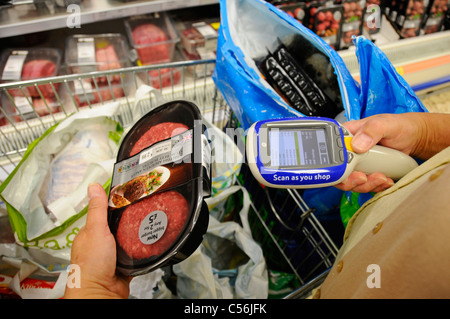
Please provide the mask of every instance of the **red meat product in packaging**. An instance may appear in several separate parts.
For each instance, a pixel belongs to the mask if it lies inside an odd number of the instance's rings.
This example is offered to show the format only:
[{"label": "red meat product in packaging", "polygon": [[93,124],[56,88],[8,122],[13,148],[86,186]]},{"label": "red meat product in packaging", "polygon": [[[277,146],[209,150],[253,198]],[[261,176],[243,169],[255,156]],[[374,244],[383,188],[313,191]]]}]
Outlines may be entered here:
[{"label": "red meat product in packaging", "polygon": [[196,54],[196,51],[197,47],[201,47],[205,46],[205,39],[202,35],[196,28],[192,27],[193,28],[186,29],[181,32],[181,43],[183,44],[183,48],[190,54]]},{"label": "red meat product in packaging", "polygon": [[7,99],[3,98],[4,107],[4,111],[8,115],[9,119],[15,122],[19,122],[35,118],[57,113],[61,111],[60,106],[56,98],[52,97],[42,98],[31,97],[15,96],[14,99],[14,104]]},{"label": "red meat product in packaging", "polygon": [[[160,255],[168,249],[176,239],[181,232],[186,223],[189,213],[189,206],[186,200],[181,194],[176,191],[167,191],[147,197],[133,205],[128,206],[123,213],[118,228],[116,236],[119,244],[129,257],[138,260]],[[159,232],[159,237],[157,241],[153,243],[151,238],[142,240],[141,237],[145,237],[145,230],[141,228],[141,224],[145,224],[145,219],[153,215],[156,220],[160,221],[164,229]]]},{"label": "red meat product in packaging", "polygon": [[[100,85],[102,84],[97,85],[98,89],[99,90],[95,89],[95,86],[89,82],[84,82],[85,89],[86,93],[81,93],[74,95],[74,97],[79,107],[84,107],[90,104],[94,104],[112,100],[119,98],[126,96],[125,95],[124,91],[120,85],[112,85],[111,88],[108,84]],[[77,91],[81,91],[80,89]]]},{"label": "red meat product in packaging", "polygon": [[43,59],[37,60],[32,60],[25,63],[22,69],[22,80],[34,79],[38,79],[38,78],[51,76],[56,71],[56,65],[52,61]]},{"label": "red meat product in packaging", "polygon": [[[68,67],[69,73],[80,73],[112,70],[127,67],[129,63],[127,55],[127,46],[123,35],[115,33],[109,34],[101,34],[87,35],[79,34],[71,36],[66,39],[66,46],[65,63]],[[109,82],[119,82],[121,77],[117,75],[109,75]],[[106,76],[95,77],[95,82],[100,83],[108,82]]]},{"label": "red meat product in packaging", "polygon": [[[56,69],[57,68],[56,64],[52,61],[44,59],[38,59],[34,60],[31,60],[24,63],[22,68],[21,79],[22,81],[28,80],[39,79],[55,75]],[[52,97],[55,95],[53,90],[50,84],[46,84],[42,85],[38,85],[38,87],[44,97]],[[25,89],[28,95],[34,97],[40,97],[39,93],[36,87],[32,86],[29,86]],[[9,90],[9,93],[13,96],[23,96],[22,90],[17,89]],[[59,83],[54,83],[55,90],[57,90]]]},{"label": "red meat product in packaging", "polygon": [[[58,75],[60,66],[61,56],[60,50],[52,48],[28,48],[26,49],[14,48],[3,50],[0,59],[0,79],[1,83],[6,83],[20,81],[36,80]],[[53,97],[58,89],[59,83],[54,83],[53,87],[49,84],[34,85],[30,84],[21,88],[7,90],[9,94],[14,97],[22,96],[33,97],[41,97],[40,92],[44,98]]]},{"label": "red meat product in packaging", "polygon": [[190,54],[196,54],[196,49],[197,47],[201,47],[205,45],[205,39],[202,35],[195,27],[191,27],[191,28],[183,30],[181,33],[181,41],[183,45],[183,48]]},{"label": "red meat product in packaging", "polygon": [[[100,48],[95,47],[96,60],[97,64],[97,71],[103,71],[121,68],[122,66],[116,51],[113,45],[107,45],[106,47]],[[112,81],[119,82],[121,77],[118,75],[114,75],[111,79]],[[104,77],[97,78],[98,82],[107,82],[106,76]]]},{"label": "red meat product in packaging", "polygon": [[[209,195],[209,175],[201,161],[195,159],[201,152],[204,158],[209,149],[205,147],[201,114],[197,106],[189,102],[180,100],[169,102],[153,109],[134,124],[123,139],[119,148],[112,178],[108,204],[108,224],[117,242],[117,271],[132,276],[144,274],[166,265],[172,265],[183,260],[192,254],[199,246],[207,229],[209,212],[203,197]],[[196,143],[196,136],[201,137],[202,143]]]},{"label": "red meat product in packaging", "polygon": [[420,29],[425,12],[425,8],[423,0],[411,0],[407,3],[407,7],[405,15],[399,15],[397,19],[398,26],[400,30],[400,35],[405,38],[414,37],[419,35]]},{"label": "red meat product in packaging", "polygon": [[138,153],[142,150],[148,147],[157,142],[171,137],[179,134],[189,129],[186,125],[180,123],[170,122],[165,122],[156,125],[152,127],[140,137],[138,141],[134,145],[131,150],[129,156],[132,156]]},{"label": "red meat product in packaging", "polygon": [[149,74],[150,85],[155,88],[158,89],[178,84],[181,78],[181,73],[179,69],[173,68],[161,68],[163,69],[155,70],[151,70],[147,73]]},{"label": "red meat product in packaging", "polygon": [[163,30],[154,24],[150,23],[147,23],[136,26],[133,30],[132,33],[133,40],[136,46],[136,48],[139,58],[143,64],[150,63],[170,62],[170,50],[169,45],[167,42],[168,39],[166,35]]},{"label": "red meat product in packaging", "polygon": [[191,27],[186,29],[181,32],[181,43],[183,48],[188,54],[198,55],[197,49],[203,48],[209,51],[215,52],[217,47],[217,33],[214,29],[211,24],[202,21],[198,22],[192,23]]},{"label": "red meat product in packaging", "polygon": [[[189,206],[185,198],[178,191],[171,190],[149,196],[129,206],[124,210],[118,226],[116,236],[118,243],[129,257],[136,260],[147,258],[160,255],[168,249],[176,239],[181,232],[186,222],[189,215]],[[156,143],[186,131],[189,128],[184,124],[172,122],[164,122],[153,126],[140,137],[133,146],[130,152],[130,157]],[[158,238],[156,241],[151,235],[146,236],[146,229],[141,225],[147,225],[145,220],[149,218],[156,223],[161,223],[161,231],[155,231],[153,228],[152,235]],[[139,187],[138,183],[134,183],[133,188],[134,192],[139,192]],[[136,197],[131,202],[141,197],[142,192],[132,197]]]},{"label": "red meat product in packaging", "polygon": [[39,98],[34,98],[33,101],[33,107],[40,117],[41,116],[49,115],[51,111],[51,113],[55,113],[60,112],[60,108],[58,104],[57,103],[56,99],[50,98],[43,99]]},{"label": "red meat product in packaging", "polygon": [[125,74],[121,75],[118,71],[105,73],[109,71],[132,66],[128,58],[128,46],[125,38],[122,34],[116,33],[109,33],[107,34],[94,34],[92,35],[78,34],[70,36],[66,40],[65,64],[69,74],[94,72],[98,71],[98,74],[90,78],[81,79],[76,81],[72,81],[70,89],[73,93],[76,103],[79,107],[83,107],[92,104],[102,103],[119,98],[124,97],[131,82],[133,76]]}]

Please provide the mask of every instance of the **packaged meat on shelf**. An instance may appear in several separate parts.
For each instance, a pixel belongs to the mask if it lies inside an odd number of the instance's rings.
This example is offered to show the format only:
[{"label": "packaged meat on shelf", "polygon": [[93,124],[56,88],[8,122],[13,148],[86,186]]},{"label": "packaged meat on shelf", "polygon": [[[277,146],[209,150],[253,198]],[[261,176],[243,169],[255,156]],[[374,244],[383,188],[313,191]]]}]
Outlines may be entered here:
[{"label": "packaged meat on shelf", "polygon": [[[215,59],[216,57],[217,40],[218,36],[217,30],[219,27],[219,22],[213,22],[203,20],[199,21],[185,21],[181,23],[177,27],[181,37],[179,49],[182,59],[187,61],[194,60],[202,60]],[[206,70],[199,70],[196,68],[190,68],[190,71],[197,76],[208,76],[212,75],[213,69],[211,67]]]},{"label": "packaged meat on shelf", "polygon": [[[132,47],[136,51],[138,58],[137,65],[144,65],[165,63],[175,61],[176,52],[176,46],[180,39],[179,35],[169,15],[165,13],[151,15],[135,16],[125,20],[125,28]],[[158,70],[150,70],[146,76],[148,82],[153,86],[157,88],[165,87],[179,83],[180,79],[180,71],[177,67],[172,69],[166,68]]]},{"label": "packaged meat on shelf", "polygon": [[[61,53],[58,49],[52,48],[11,48],[3,51],[0,60],[0,83],[9,83],[17,81],[29,81],[58,75],[60,71],[61,59]],[[2,111],[0,117],[0,125],[6,124],[6,120],[13,123],[50,114],[55,113],[60,111],[59,103],[55,97],[56,93],[59,89],[59,84],[55,83],[54,85],[48,84],[30,86],[23,88],[18,88],[5,91],[1,95],[1,99]]]},{"label": "packaged meat on shelf", "polygon": [[197,54],[197,49],[201,47],[205,48],[206,50],[210,50],[215,51],[217,46],[217,42],[218,34],[211,25],[202,21],[200,22],[192,23],[190,27],[184,29],[181,33],[181,41],[183,49],[190,54]]},{"label": "packaged meat on shelf", "polygon": [[141,65],[149,64],[171,62],[175,50],[175,46],[180,40],[179,36],[170,18],[167,14],[160,14],[156,16],[149,15],[141,16],[134,16],[125,20],[125,26],[131,45],[137,52]]},{"label": "packaged meat on shelf", "polygon": [[[76,74],[97,71],[106,71],[132,66],[129,57],[129,48],[126,40],[123,35],[116,33],[110,33],[112,34],[76,35],[71,36],[66,39],[65,59],[65,63],[64,67],[67,74]],[[127,76],[123,78],[116,74],[111,76],[105,75],[99,76],[93,79],[80,81],[74,81],[70,91],[75,92],[74,96],[79,107],[111,100],[125,96],[126,91],[129,87],[133,77]]]}]

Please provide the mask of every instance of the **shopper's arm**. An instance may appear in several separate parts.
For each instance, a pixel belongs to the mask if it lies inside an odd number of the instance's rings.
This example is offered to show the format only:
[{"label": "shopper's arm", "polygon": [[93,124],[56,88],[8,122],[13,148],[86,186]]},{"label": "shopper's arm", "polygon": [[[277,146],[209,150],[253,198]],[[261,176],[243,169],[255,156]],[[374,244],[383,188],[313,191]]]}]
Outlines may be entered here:
[{"label": "shopper's arm", "polygon": [[[352,140],[352,147],[356,153],[364,153],[377,144],[396,149],[414,157],[425,160],[428,159],[450,145],[450,114],[430,113],[404,113],[402,114],[384,114],[376,115],[360,120],[347,122],[342,124],[355,136]],[[360,172],[355,172],[350,175],[348,179],[335,186],[345,191],[350,190],[363,193],[372,191],[376,192],[381,191],[393,185],[393,181],[380,173],[371,174],[367,176]]]},{"label": "shopper's arm", "polygon": [[85,226],[80,229],[73,242],[71,253],[71,264],[75,264],[78,266],[80,283],[78,285],[67,285],[64,298],[78,298],[76,299],[91,298],[109,299],[116,298],[127,298],[129,293],[129,279],[116,275],[116,246],[114,238],[110,231],[107,221],[107,196],[103,188],[98,184],[93,184],[88,187],[89,204],[86,222]]}]

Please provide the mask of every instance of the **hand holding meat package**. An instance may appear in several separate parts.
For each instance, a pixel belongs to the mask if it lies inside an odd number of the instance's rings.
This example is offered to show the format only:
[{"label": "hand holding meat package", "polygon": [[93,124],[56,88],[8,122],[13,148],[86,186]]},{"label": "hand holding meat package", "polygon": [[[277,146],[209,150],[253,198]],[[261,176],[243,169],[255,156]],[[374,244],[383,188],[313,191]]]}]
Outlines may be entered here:
[{"label": "hand holding meat package", "polygon": [[[68,37],[66,41],[66,45],[65,64],[67,68],[66,72],[70,74],[82,73],[100,71],[108,71],[131,66],[128,54],[128,48],[125,38],[120,34],[97,34],[95,35],[76,35]],[[130,79],[126,78],[121,79],[120,75],[116,74],[98,76],[93,79],[86,79],[79,81],[73,81],[73,85],[72,90],[79,107],[116,99],[125,96],[124,88],[128,86]]]},{"label": "hand holding meat package", "polygon": [[[35,80],[58,75],[60,70],[61,54],[59,50],[51,48],[31,48],[23,49],[17,48],[15,49],[7,49],[2,52],[0,63],[0,83],[6,83],[20,81]],[[53,87],[49,84],[45,84],[34,86],[29,86],[23,89],[10,89],[7,93],[3,93],[1,99],[1,104],[6,115],[11,122],[18,122],[39,116],[43,116],[60,111],[60,107],[55,96],[59,87],[59,83],[54,83]],[[2,118],[2,123],[7,124],[6,119]]]},{"label": "hand holding meat package", "polygon": [[127,275],[141,275],[166,265],[171,265],[182,261],[195,251],[200,244],[208,225],[209,211],[202,197],[210,195],[211,187],[209,159],[211,155],[208,141],[203,133],[203,126],[199,110],[194,104],[184,101],[173,101],[157,107],[145,115],[133,125],[121,142],[113,172],[108,211],[108,222],[117,244],[117,269]]}]

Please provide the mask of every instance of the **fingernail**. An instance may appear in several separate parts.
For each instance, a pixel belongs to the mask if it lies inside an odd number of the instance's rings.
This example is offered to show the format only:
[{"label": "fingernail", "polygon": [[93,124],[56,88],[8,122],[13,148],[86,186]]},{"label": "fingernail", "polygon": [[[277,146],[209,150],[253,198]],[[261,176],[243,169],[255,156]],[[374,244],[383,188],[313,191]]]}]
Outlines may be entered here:
[{"label": "fingernail", "polygon": [[99,184],[94,183],[92,183],[88,185],[88,198],[89,200],[95,197],[99,196],[99,194],[97,186]]},{"label": "fingernail", "polygon": [[371,184],[375,187],[383,184],[387,182],[387,178],[385,177],[378,177],[380,178],[376,178],[374,181],[373,180]]},{"label": "fingernail", "polygon": [[362,176],[358,176],[358,177],[352,180],[352,187],[355,187],[363,184],[367,182],[367,176],[363,175]]},{"label": "fingernail", "polygon": [[373,140],[370,136],[363,133],[356,135],[352,140],[351,144],[353,148],[359,151],[368,151],[373,142]]},{"label": "fingernail", "polygon": [[394,184],[394,182],[392,180],[388,179],[385,184],[385,189],[387,189],[393,186]]}]

